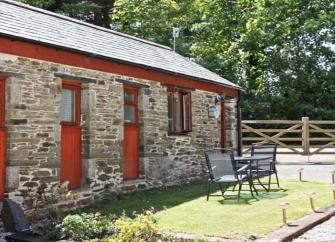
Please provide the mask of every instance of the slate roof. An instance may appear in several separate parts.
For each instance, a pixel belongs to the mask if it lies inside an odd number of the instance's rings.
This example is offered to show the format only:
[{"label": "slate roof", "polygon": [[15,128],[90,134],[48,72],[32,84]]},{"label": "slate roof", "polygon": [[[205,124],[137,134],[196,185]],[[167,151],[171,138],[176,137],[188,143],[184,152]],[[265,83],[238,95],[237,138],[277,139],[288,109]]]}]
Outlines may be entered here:
[{"label": "slate roof", "polygon": [[141,66],[148,68],[183,76],[207,82],[213,82],[234,88],[239,88],[238,86],[188,59],[172,51],[171,48],[148,41],[114,31],[103,28],[64,16],[9,0],[0,0],[0,36],[4,36],[26,40],[45,45],[94,55],[109,59]]}]

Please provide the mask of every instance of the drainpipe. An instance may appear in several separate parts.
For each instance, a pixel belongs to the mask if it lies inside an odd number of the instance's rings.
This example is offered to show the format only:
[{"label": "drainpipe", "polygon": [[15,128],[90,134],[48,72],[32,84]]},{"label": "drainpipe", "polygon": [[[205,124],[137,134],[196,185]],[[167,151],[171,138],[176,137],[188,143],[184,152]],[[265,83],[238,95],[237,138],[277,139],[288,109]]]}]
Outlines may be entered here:
[{"label": "drainpipe", "polygon": [[238,90],[237,110],[237,152],[239,156],[242,156],[242,136],[241,121],[242,123],[241,116],[241,109],[240,105],[241,97],[241,90]]}]

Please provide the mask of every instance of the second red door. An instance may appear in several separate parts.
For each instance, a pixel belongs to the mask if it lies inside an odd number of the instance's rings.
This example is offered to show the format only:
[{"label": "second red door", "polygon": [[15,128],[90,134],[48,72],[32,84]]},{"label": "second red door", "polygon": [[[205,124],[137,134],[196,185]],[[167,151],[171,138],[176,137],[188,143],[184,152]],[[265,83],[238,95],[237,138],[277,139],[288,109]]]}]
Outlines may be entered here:
[{"label": "second red door", "polygon": [[61,123],[62,127],[61,134],[61,171],[60,178],[62,182],[69,181],[69,189],[75,189],[80,187],[81,183],[81,139],[80,116],[80,84],[76,83],[68,82],[64,82],[62,88],[62,95],[61,118]]},{"label": "second red door", "polygon": [[124,141],[123,146],[124,160],[123,175],[125,180],[130,180],[138,178],[139,174],[139,137],[138,114],[138,89],[134,87],[126,86],[124,89]]},{"label": "second red door", "polygon": [[5,118],[5,78],[0,77],[0,200],[1,202],[4,198],[5,192],[5,178],[6,172],[5,174],[6,166],[6,139]]}]

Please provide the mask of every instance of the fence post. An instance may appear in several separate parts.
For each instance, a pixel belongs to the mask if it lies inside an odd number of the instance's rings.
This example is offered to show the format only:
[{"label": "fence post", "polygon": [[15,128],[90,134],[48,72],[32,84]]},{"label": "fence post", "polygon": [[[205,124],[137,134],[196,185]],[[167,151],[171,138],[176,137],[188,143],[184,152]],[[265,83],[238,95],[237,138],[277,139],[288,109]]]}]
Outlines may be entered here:
[{"label": "fence post", "polygon": [[310,148],[309,131],[309,117],[302,117],[302,141],[303,155],[309,155],[310,153]]}]

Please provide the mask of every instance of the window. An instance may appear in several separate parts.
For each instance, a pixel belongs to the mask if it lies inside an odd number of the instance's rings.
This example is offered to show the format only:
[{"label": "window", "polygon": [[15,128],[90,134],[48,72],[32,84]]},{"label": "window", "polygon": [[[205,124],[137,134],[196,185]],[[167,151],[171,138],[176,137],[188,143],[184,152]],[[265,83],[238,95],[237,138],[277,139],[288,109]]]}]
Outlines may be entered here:
[{"label": "window", "polygon": [[62,96],[61,113],[61,117],[62,121],[67,122],[73,122],[75,121],[75,117],[74,113],[75,109],[75,91],[71,89],[63,89],[62,92]]},{"label": "window", "polygon": [[168,128],[170,134],[180,134],[192,131],[191,107],[191,92],[180,89],[174,88],[169,88],[168,91]]},{"label": "window", "polygon": [[80,112],[79,108],[80,102],[80,85],[73,84],[63,83],[62,91],[61,112],[61,118],[62,124],[71,125],[79,125],[80,117]]},{"label": "window", "polygon": [[137,102],[138,90],[135,88],[129,87],[125,87],[124,92],[124,122],[127,124],[137,125],[137,120],[138,119],[137,114]]}]

